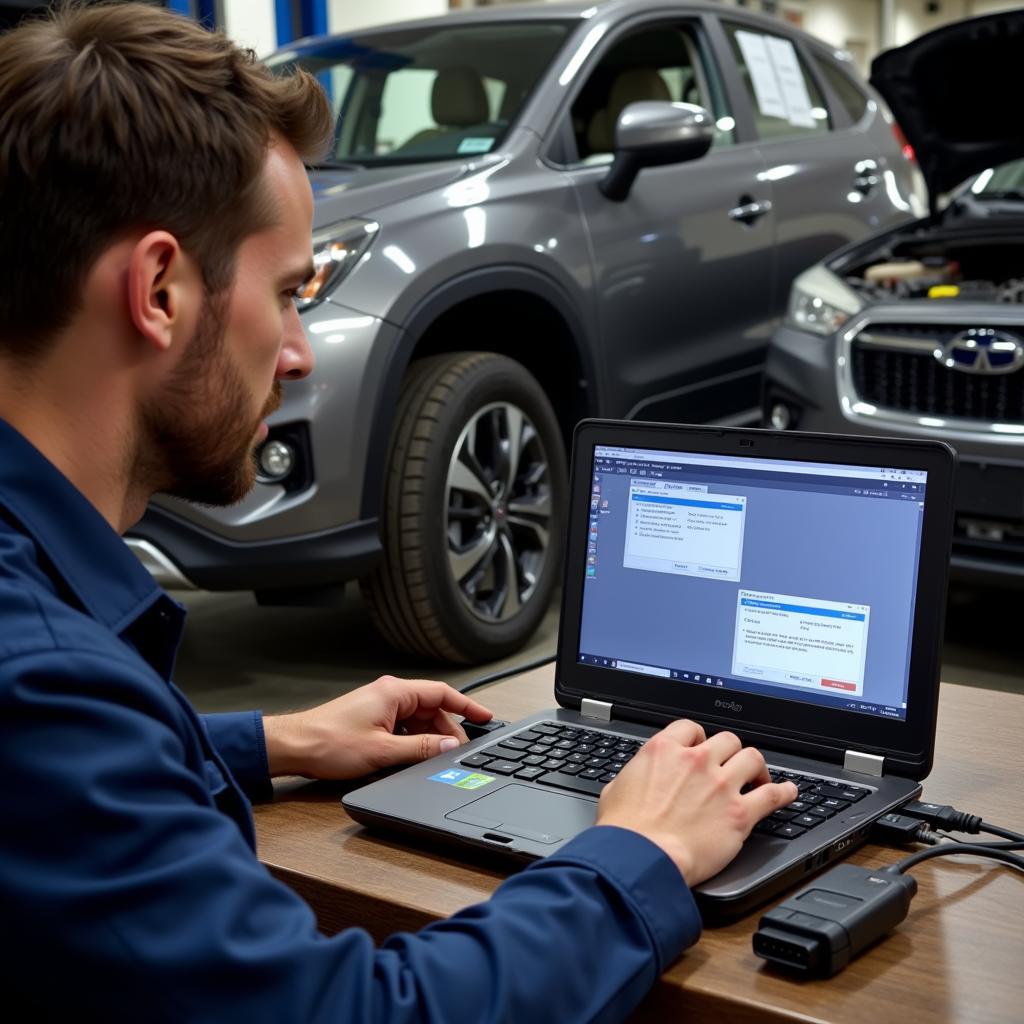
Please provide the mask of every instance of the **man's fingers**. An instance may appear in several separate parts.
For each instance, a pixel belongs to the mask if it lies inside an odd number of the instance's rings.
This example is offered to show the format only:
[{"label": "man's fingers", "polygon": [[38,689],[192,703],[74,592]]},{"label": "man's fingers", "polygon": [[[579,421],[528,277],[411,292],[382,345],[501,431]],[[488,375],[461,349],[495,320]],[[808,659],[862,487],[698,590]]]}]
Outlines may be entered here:
[{"label": "man's fingers", "polygon": [[705,731],[699,724],[688,719],[682,719],[671,722],[663,731],[666,736],[670,736],[678,742],[685,746],[694,746],[705,741],[706,737]]},{"label": "man's fingers", "polygon": [[711,754],[713,760],[719,765],[723,765],[742,750],[742,743],[736,735],[730,732],[720,732],[708,739],[706,745]]},{"label": "man's fingers", "polygon": [[461,743],[468,742],[468,738],[460,723],[443,711],[435,711],[430,719],[426,720],[414,717],[400,722],[407,734],[437,733],[443,735],[454,737]]},{"label": "man's fingers", "polygon": [[723,764],[723,769],[727,771],[735,783],[741,787],[748,784],[757,786],[771,782],[771,778],[764,758],[760,751],[752,747],[746,747],[739,750]]},{"label": "man's fingers", "polygon": [[394,680],[389,681],[395,686],[398,696],[398,720],[415,717],[430,719],[438,709],[460,715],[473,721],[485,722],[493,718],[493,711],[445,683],[426,680]]},{"label": "man's fingers", "polygon": [[459,744],[455,737],[429,733],[396,735],[389,736],[385,752],[385,761],[382,767],[400,764],[409,764],[423,761],[454,748]]},{"label": "man's fingers", "polygon": [[781,783],[768,783],[758,786],[747,793],[741,798],[749,809],[753,817],[751,824],[756,823],[776,810],[787,805],[797,798],[798,792],[796,785],[789,781]]}]

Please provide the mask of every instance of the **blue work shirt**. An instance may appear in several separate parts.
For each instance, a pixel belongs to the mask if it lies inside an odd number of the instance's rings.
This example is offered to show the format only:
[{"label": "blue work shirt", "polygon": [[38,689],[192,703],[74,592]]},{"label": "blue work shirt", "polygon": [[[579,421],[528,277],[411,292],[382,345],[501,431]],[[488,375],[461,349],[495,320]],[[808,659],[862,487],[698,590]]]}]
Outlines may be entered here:
[{"label": "blue work shirt", "polygon": [[77,489],[21,435],[0,419],[0,904],[3,908],[4,1005],[33,1004],[37,1019],[172,1022],[497,1022],[566,1024],[623,1019],[664,969],[700,932],[700,921],[691,895],[671,860],[641,835],[613,827],[593,827],[549,857],[506,880],[490,900],[413,934],[396,934],[377,949],[366,931],[354,926],[330,937],[320,934],[311,908],[257,861],[250,801],[271,793],[260,713],[199,716],[170,679],[185,612],[157,586],[116,533]]}]

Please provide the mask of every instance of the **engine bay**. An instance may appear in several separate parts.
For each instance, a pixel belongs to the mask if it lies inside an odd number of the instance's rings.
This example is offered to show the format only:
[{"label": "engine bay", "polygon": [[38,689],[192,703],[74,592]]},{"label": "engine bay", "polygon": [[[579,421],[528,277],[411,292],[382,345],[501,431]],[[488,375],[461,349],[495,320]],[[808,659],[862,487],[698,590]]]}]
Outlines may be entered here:
[{"label": "engine bay", "polygon": [[976,302],[1024,303],[1024,244],[1019,240],[994,242],[989,239],[959,239],[947,242],[937,239],[901,241],[872,252],[868,260],[862,259],[839,272],[845,283],[869,302],[915,299],[949,299]]}]

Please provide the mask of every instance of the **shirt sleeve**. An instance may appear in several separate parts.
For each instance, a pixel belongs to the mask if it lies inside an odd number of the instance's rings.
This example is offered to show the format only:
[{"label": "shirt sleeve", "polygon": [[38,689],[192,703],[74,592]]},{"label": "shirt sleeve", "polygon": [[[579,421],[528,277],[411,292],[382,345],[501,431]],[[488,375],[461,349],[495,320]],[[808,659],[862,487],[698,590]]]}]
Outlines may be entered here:
[{"label": "shirt sleeve", "polygon": [[234,778],[250,800],[255,802],[271,800],[273,789],[269,772],[262,712],[257,711],[210,714],[200,716],[213,746],[227,765]]},{"label": "shirt sleeve", "polygon": [[43,1019],[255,1024],[296,1020],[309,1024],[451,1024],[566,1024],[620,1020],[636,1005],[665,966],[699,933],[700,924],[691,895],[670,859],[640,835],[608,826],[590,829],[550,857],[507,879],[491,899],[413,934],[394,935],[380,947],[358,926],[327,938],[319,933],[310,907],[259,864],[234,821],[216,809],[199,773],[186,767],[193,736],[158,686],[140,687],[137,668],[113,656],[62,651],[58,657],[9,659],[0,670],[0,812],[6,834],[0,848],[0,897],[7,935],[19,937],[4,956],[9,999],[29,998]]}]

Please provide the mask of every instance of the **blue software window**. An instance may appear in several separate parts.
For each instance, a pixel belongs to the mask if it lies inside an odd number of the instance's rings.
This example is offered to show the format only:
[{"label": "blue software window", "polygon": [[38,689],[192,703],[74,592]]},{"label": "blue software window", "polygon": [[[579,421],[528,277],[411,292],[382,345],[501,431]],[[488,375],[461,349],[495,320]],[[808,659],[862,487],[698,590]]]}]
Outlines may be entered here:
[{"label": "blue software window", "polygon": [[923,471],[713,456],[599,446],[593,467],[579,655],[585,662],[704,685],[720,686],[904,719],[926,478]]}]

